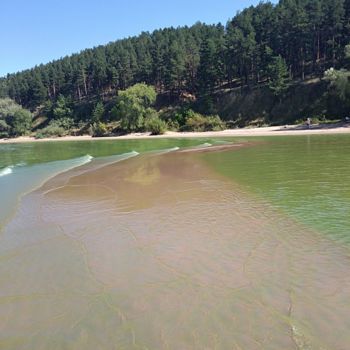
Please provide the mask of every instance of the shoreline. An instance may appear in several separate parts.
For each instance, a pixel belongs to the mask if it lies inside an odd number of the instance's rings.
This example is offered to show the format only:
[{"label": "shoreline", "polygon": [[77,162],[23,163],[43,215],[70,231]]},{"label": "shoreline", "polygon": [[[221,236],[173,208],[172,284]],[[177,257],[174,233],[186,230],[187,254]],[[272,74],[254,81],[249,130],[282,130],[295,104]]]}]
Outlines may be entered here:
[{"label": "shoreline", "polygon": [[309,128],[303,125],[292,125],[265,127],[230,129],[219,131],[197,132],[180,132],[168,131],[162,135],[151,135],[147,132],[141,133],[135,133],[119,136],[93,137],[89,135],[75,136],[68,136],[49,138],[40,139],[30,136],[25,136],[9,139],[0,139],[0,144],[36,142],[77,141],[108,140],[124,140],[141,139],[164,138],[195,138],[218,137],[247,137],[270,136],[311,135],[334,134],[350,134],[350,124],[322,124],[318,125],[314,125]]}]

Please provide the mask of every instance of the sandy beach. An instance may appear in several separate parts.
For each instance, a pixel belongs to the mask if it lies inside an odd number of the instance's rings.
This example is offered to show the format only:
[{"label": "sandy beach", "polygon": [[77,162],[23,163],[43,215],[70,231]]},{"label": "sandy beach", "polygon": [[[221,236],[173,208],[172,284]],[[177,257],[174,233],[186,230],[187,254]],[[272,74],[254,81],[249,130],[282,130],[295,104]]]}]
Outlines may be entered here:
[{"label": "sandy beach", "polygon": [[31,136],[26,136],[9,139],[0,139],[0,144],[5,143],[45,142],[50,141],[76,141],[99,140],[137,139],[148,138],[169,138],[220,137],[236,137],[263,136],[303,135],[322,134],[346,134],[350,133],[350,124],[341,124],[332,124],[314,125],[308,128],[304,125],[292,125],[252,128],[247,128],[229,129],[222,131],[198,132],[177,132],[169,131],[162,135],[150,135],[150,133],[133,133],[121,136],[99,137],[93,137],[88,135],[78,136],[68,136],[52,138],[36,139]]}]

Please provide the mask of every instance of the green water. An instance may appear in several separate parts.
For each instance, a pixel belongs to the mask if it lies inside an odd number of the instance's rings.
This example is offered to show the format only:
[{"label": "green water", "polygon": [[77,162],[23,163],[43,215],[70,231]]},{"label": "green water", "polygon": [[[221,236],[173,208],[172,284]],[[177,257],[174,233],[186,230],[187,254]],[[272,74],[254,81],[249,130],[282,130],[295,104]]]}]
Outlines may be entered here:
[{"label": "green water", "polygon": [[[231,151],[208,153],[201,155],[211,166],[221,173],[284,212],[319,231],[326,233],[337,240],[350,242],[350,135],[308,135],[306,136],[295,136],[225,139],[233,142],[241,142],[254,141],[252,146]],[[54,169],[55,173],[69,169],[71,160],[86,156],[101,157],[121,154],[133,151],[141,153],[158,150],[164,150],[176,147],[183,148],[200,145],[207,142],[214,144],[223,140],[207,139],[198,139],[116,140],[72,142],[56,142],[0,145],[0,171],[9,166],[17,166],[12,171],[18,175],[18,179],[12,175],[0,177],[0,193],[3,206],[13,190],[18,187],[18,193],[24,188],[29,189],[32,183],[37,183],[38,179],[44,180],[46,176],[52,175],[48,169]],[[61,163],[56,163],[51,167],[49,162],[66,161]],[[21,182],[21,187],[15,184],[19,178]]]},{"label": "green water", "polygon": [[217,153],[209,153],[204,155],[205,160],[222,174],[232,179],[261,198],[271,203],[277,208],[305,224],[337,240],[350,243],[350,135],[308,135],[306,136],[269,137],[255,139],[259,144],[234,151]]},{"label": "green water", "polygon": [[188,139],[150,139],[148,140],[114,140],[67,142],[45,142],[14,144],[6,144],[0,145],[0,169],[12,165],[24,163],[30,165],[60,160],[65,160],[80,157],[88,154],[94,157],[99,157],[120,154],[135,151],[140,153],[154,150],[158,150],[175,147],[187,147],[206,142],[208,139],[198,139],[194,140]]},{"label": "green water", "polygon": [[116,157],[107,161],[116,161],[121,159],[122,155],[131,156],[148,152],[170,150],[175,148],[184,148],[203,145],[209,140],[205,139],[149,139],[147,140],[112,140],[69,142],[46,142],[11,144],[4,144],[0,145],[0,224],[8,219],[11,213],[13,213],[20,196],[29,192],[43,183],[49,178],[58,174],[91,161],[96,162],[102,158],[111,156]]},{"label": "green water", "polygon": [[[268,349],[347,349],[350,342],[349,327],[350,304],[349,245],[335,243],[326,236],[349,243],[350,181],[350,136],[290,137],[231,139],[232,142],[249,142],[242,146],[204,152],[170,152],[188,147],[201,148],[223,143],[222,139],[105,141],[0,145],[0,316],[0,349],[11,350],[56,349]],[[30,190],[46,181],[45,185],[35,191]],[[17,200],[25,191],[30,194]]]}]

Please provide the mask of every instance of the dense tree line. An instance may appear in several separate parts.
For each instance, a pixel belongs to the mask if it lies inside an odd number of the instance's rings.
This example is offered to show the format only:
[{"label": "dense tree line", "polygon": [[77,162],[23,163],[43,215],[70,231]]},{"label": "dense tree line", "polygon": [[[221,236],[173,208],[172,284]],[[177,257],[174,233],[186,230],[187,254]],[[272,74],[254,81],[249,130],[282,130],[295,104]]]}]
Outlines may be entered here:
[{"label": "dense tree line", "polygon": [[73,103],[99,96],[114,96],[116,91],[122,90],[141,82],[154,86],[157,92],[174,96],[190,94],[202,99],[203,103],[210,104],[210,98],[219,87],[247,87],[252,88],[268,82],[276,95],[284,92],[288,80],[297,79],[304,80],[307,76],[320,75],[328,68],[342,66],[344,59],[344,47],[350,42],[350,0],[281,0],[277,5],[267,2],[261,2],[258,6],[248,8],[239,13],[224,26],[198,23],[191,27],[171,28],[143,33],[139,36],[117,41],[107,45],[85,50],[77,54],[67,57],[0,79],[0,97],[10,97],[18,103],[33,110],[48,101],[55,103],[61,95]]}]

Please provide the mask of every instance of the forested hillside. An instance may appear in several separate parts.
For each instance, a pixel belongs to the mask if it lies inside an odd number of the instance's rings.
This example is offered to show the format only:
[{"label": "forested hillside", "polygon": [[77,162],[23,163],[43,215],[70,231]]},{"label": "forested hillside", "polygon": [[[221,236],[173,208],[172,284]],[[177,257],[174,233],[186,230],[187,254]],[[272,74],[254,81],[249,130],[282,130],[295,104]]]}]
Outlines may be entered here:
[{"label": "forested hillside", "polygon": [[347,65],[345,47],[350,41],[350,0],[281,0],[277,5],[265,1],[254,7],[249,7],[236,15],[224,25],[209,25],[198,23],[192,27],[168,28],[117,41],[72,55],[35,68],[7,76],[0,80],[0,97],[9,97],[21,105],[34,111],[40,106],[49,105],[56,102],[59,96],[63,96],[70,102],[73,109],[87,101],[107,101],[119,91],[141,82],[154,86],[157,93],[168,98],[169,102],[175,102],[183,96],[190,96],[191,101],[196,101],[195,107],[204,112],[217,112],[217,92],[236,90],[242,95],[261,87],[268,87],[276,104],[281,102],[292,83],[315,77],[323,77],[325,71],[330,67],[341,68]]}]

